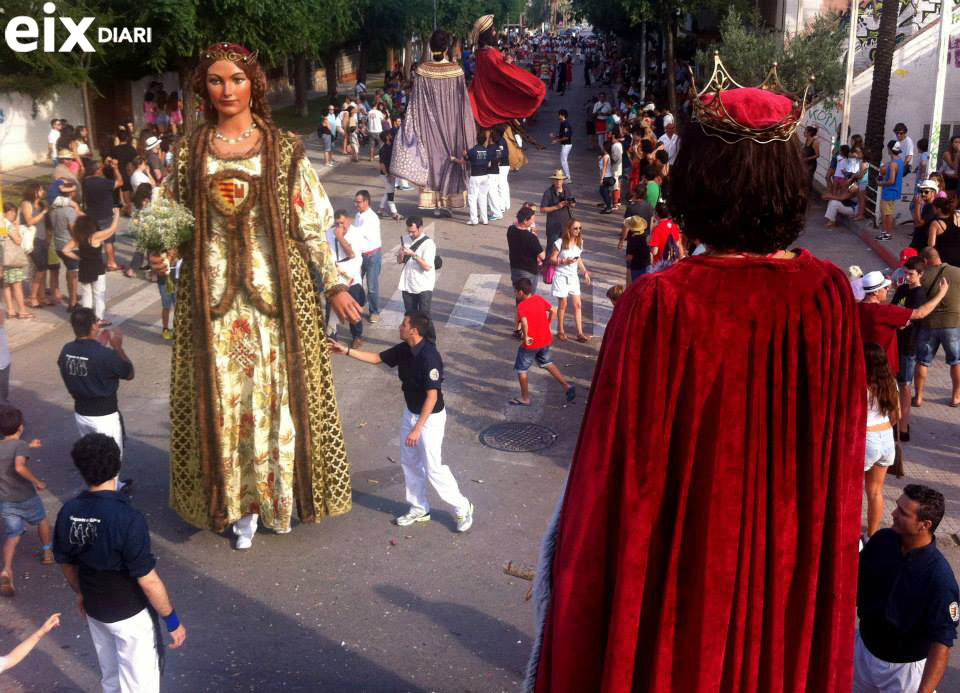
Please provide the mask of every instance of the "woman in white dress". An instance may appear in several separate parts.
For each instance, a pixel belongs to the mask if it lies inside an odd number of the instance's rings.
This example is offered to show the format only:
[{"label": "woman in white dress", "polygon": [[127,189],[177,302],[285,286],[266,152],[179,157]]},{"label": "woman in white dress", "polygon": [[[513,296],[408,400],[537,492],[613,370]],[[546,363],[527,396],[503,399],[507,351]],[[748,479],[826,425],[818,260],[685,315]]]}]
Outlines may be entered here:
[{"label": "woman in white dress", "polygon": [[589,341],[590,337],[584,334],[582,322],[582,308],[580,294],[580,273],[583,274],[585,286],[591,286],[591,278],[582,258],[582,223],[576,219],[571,219],[566,224],[562,237],[556,241],[550,252],[549,262],[557,267],[552,285],[552,295],[558,299],[557,336],[558,340],[566,340],[564,325],[568,297],[572,305],[576,328],[576,340],[581,343]]}]

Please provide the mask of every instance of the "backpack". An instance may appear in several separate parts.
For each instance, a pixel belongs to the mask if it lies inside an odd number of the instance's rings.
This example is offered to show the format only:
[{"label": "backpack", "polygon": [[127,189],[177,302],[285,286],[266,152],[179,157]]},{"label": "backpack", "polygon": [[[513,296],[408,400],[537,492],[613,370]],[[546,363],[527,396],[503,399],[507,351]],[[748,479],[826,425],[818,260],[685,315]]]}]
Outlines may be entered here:
[{"label": "backpack", "polygon": [[[429,237],[424,235],[424,236],[416,241],[409,247],[412,252],[416,252],[416,251]],[[443,263],[442,259],[439,254],[439,251],[435,255],[434,265],[434,269],[438,270],[442,269]]]}]

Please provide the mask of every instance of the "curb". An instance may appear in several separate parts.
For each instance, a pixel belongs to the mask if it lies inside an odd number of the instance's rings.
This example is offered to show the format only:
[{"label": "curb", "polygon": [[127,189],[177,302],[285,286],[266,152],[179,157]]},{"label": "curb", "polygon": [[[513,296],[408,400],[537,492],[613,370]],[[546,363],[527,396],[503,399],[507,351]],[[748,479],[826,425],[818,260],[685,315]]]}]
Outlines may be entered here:
[{"label": "curb", "polygon": [[881,241],[876,240],[874,236],[876,231],[868,222],[852,222],[852,231],[875,253],[886,263],[890,269],[896,268],[899,263],[898,255],[893,253],[888,246]]}]

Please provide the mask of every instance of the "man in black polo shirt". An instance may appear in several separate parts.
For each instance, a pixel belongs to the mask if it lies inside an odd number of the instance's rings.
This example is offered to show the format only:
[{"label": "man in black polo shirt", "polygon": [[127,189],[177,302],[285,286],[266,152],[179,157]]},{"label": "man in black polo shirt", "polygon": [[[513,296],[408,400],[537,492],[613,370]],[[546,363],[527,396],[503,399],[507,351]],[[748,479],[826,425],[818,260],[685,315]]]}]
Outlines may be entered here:
[{"label": "man in black polo shirt", "polygon": [[64,345],[57,362],[64,382],[75,403],[75,418],[80,436],[93,432],[103,433],[113,438],[122,454],[123,446],[123,425],[117,402],[119,380],[133,380],[135,367],[122,349],[122,336],[117,330],[101,332],[95,313],[90,308],[76,308],[69,318],[77,339]]},{"label": "man in black polo shirt", "polygon": [[370,364],[384,363],[392,368],[397,366],[406,405],[402,427],[405,443],[401,453],[401,464],[404,474],[407,500],[410,504],[410,511],[394,519],[396,525],[405,526],[430,520],[430,509],[426,487],[428,480],[442,500],[454,507],[458,532],[465,532],[472,526],[474,507],[460,491],[457,483],[448,466],[442,464],[441,451],[446,419],[446,414],[441,387],[443,376],[443,365],[441,357],[433,341],[434,335],[430,319],[422,313],[407,312],[399,329],[402,342],[378,354],[348,348],[333,340],[329,342],[332,350]]},{"label": "man in black polo shirt", "polygon": [[135,691],[139,693],[158,693],[163,644],[157,616],[163,620],[176,648],[185,641],[186,632],[171,604],[166,588],[154,569],[156,560],[151,551],[149,531],[143,514],[130,506],[129,499],[116,491],[116,478],[120,468],[120,452],[112,438],[91,432],[75,443],[71,452],[72,460],[90,488],[64,504],[58,515],[54,532],[54,558],[61,566],[70,586],[76,594],[78,607],[86,617],[100,665],[103,692]]},{"label": "man in black polo shirt", "polygon": [[551,177],[552,184],[542,195],[539,212],[546,214],[546,242],[548,251],[552,251],[555,242],[561,238],[564,226],[572,217],[572,208],[575,203],[574,197],[565,181],[566,175],[559,169],[554,171]]},{"label": "man in black polo shirt", "polygon": [[468,197],[469,215],[468,225],[488,224],[487,207],[487,199],[489,187],[490,154],[488,150],[490,143],[489,130],[481,129],[478,133],[478,143],[466,152],[465,158],[470,174],[468,181]]},{"label": "man in black polo shirt", "polygon": [[893,529],[880,529],[870,539],[860,554],[857,605],[860,623],[856,638],[853,693],[884,691],[932,693],[944,674],[960,617],[960,596],[955,578],[948,563],[936,546],[934,533],[944,514],[944,497],[940,492],[922,485],[906,485],[893,513]]}]

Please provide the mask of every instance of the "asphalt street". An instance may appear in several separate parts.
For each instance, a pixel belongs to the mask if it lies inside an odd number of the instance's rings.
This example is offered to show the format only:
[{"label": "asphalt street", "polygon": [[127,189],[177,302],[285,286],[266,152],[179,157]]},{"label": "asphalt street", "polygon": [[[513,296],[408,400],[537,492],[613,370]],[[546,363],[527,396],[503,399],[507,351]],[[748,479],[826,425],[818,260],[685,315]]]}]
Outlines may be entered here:
[{"label": "asphalt street", "polygon": [[[159,563],[157,568],[189,633],[183,649],[169,651],[162,689],[169,691],[518,691],[532,637],[532,605],[525,598],[530,583],[503,573],[507,560],[533,568],[546,522],[559,497],[574,447],[609,306],[603,294],[609,285],[622,281],[622,253],[616,250],[619,216],[598,215],[595,153],[588,151],[579,114],[587,93],[579,84],[562,97],[551,93],[532,129],[541,143],[556,129],[555,109],[570,109],[577,129],[571,164],[585,230],[584,260],[598,286],[584,292],[585,331],[596,336],[591,344],[557,343],[557,365],[579,388],[578,400],[567,406],[558,385],[544,372],[531,373],[532,407],[524,408],[507,404],[519,392],[512,367],[517,343],[511,336],[513,312],[504,232],[512,215],[486,226],[467,227],[465,213],[434,221],[430,231],[444,260],[432,306],[446,371],[444,393],[449,413],[443,456],[477,510],[472,531],[458,536],[450,510],[437,500],[432,522],[401,529],[389,522],[405,509],[399,457],[402,398],[396,372],[338,357],[335,376],[353,475],[354,507],[348,515],[298,527],[287,535],[259,532],[250,551],[235,552],[228,537],[190,528],[168,508],[168,383],[170,346],[159,334],[159,300],[155,285],[111,273],[108,279],[108,310],[126,336],[125,348],[137,366],[135,381],[121,385],[120,400],[129,438],[123,475],[136,478],[135,504],[147,514]],[[30,556],[38,544],[35,534],[26,536],[16,561],[18,597],[0,602],[0,644],[7,649],[52,612],[63,611],[63,623],[16,669],[0,678],[0,691],[96,691],[100,675],[90,637],[58,568],[42,566]],[[19,324],[7,325],[14,343],[12,400],[27,414],[27,436],[45,441],[31,467],[50,485],[43,497],[50,516],[83,486],[67,455],[76,435],[70,402],[55,366],[56,355],[71,335],[63,311],[31,340],[14,337]],[[376,204],[384,185],[373,162],[339,163],[331,170],[312,152],[334,206],[351,210],[354,191],[369,188]],[[534,421],[557,433],[556,444],[538,453],[502,453],[480,444],[479,432],[504,421]],[[524,200],[538,202],[559,162],[559,147],[528,151],[529,165],[510,176],[513,213]],[[397,343],[399,267],[385,251],[381,290],[387,309],[380,325],[365,325],[366,349],[378,350]],[[403,225],[384,219],[382,235],[386,252],[398,243]],[[416,213],[416,190],[397,194],[401,215]],[[828,253],[837,252],[816,227],[808,234]],[[130,256],[130,241],[121,242],[123,260]],[[852,245],[844,253],[870,252]]]}]

